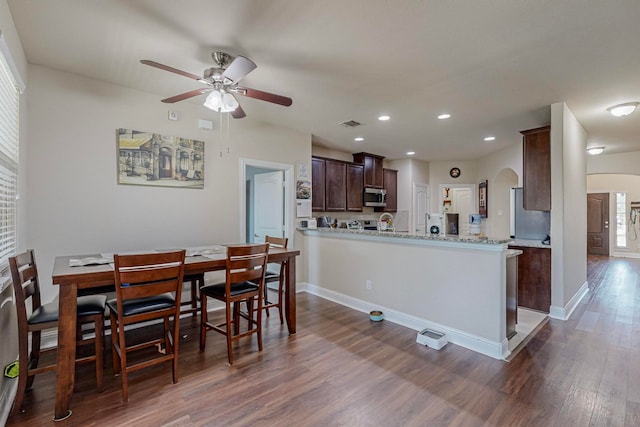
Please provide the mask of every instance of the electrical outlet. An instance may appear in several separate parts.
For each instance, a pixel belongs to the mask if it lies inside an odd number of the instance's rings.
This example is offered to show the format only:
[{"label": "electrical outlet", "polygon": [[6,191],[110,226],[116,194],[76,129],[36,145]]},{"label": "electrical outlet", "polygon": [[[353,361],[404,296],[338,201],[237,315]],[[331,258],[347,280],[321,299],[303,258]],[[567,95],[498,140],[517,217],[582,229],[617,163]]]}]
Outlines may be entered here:
[{"label": "electrical outlet", "polygon": [[372,281],[370,280],[366,280],[366,289],[368,290],[372,290]]}]

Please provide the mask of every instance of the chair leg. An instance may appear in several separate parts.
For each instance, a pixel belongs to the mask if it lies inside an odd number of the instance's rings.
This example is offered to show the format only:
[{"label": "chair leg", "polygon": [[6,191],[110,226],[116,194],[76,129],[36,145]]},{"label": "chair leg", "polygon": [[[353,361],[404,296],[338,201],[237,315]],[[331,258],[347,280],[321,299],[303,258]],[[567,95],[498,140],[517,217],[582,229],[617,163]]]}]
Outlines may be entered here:
[{"label": "chair leg", "polygon": [[[229,365],[233,365],[232,341],[233,339],[231,327],[231,323],[232,319],[230,302],[228,300],[226,303],[226,311],[225,309],[226,317],[226,332],[227,348]],[[234,318],[235,316],[236,306],[239,311],[239,305],[234,304]],[[235,323],[234,329],[238,327],[238,322]]]},{"label": "chair leg", "polygon": [[[27,368],[31,370],[37,368],[39,361],[40,350],[41,344],[41,331],[32,331],[32,337],[31,352],[28,359]],[[34,380],[34,376],[29,376],[26,381],[26,388],[27,390],[31,389]]]},{"label": "chair leg", "polygon": [[28,344],[28,340],[19,339],[19,370],[17,394],[16,395],[13,406],[12,414],[15,415],[20,413],[23,400],[27,387],[28,380],[33,381],[33,377],[28,377],[28,370],[29,366],[28,357],[29,353]]},{"label": "chair leg", "polygon": [[172,335],[173,335],[172,351],[173,361],[172,359],[173,382],[174,384],[178,382],[178,350],[180,337],[179,332],[179,316],[174,317],[174,327]]},{"label": "chair leg", "polygon": [[[263,288],[264,292],[263,291],[264,297],[264,302],[265,304],[269,304],[268,297],[268,288],[267,283],[265,283]],[[266,311],[267,317],[269,317],[269,308],[268,308],[264,311]]]},{"label": "chair leg", "polygon": [[[262,351],[263,347],[262,336],[262,310],[263,312],[262,302],[260,298],[258,298],[258,307],[256,315],[258,317],[254,320],[256,321],[256,325],[258,338],[258,343],[259,351]],[[253,320],[253,315],[251,317]]]},{"label": "chair leg", "polygon": [[191,280],[191,301],[192,317],[196,317],[197,313],[198,285],[203,285],[205,284],[200,282],[200,277]]},{"label": "chair leg", "polygon": [[128,389],[127,366],[127,354],[125,336],[124,325],[120,325],[118,335],[118,341],[120,349],[120,363],[121,367],[120,372],[122,387],[123,403],[128,404]]},{"label": "chair leg", "polygon": [[[240,302],[234,302],[233,305],[233,325],[234,329],[233,331],[233,335],[238,335],[240,331]],[[250,308],[248,304],[247,309],[250,313]]]},{"label": "chair leg", "polygon": [[96,376],[97,390],[100,394],[104,389],[103,384],[103,362],[104,340],[104,316],[105,315],[101,314],[96,316],[94,321],[95,337],[95,362]]},{"label": "chair leg", "polygon": [[111,344],[112,355],[113,369],[115,375],[119,374],[121,369],[120,359],[117,351],[117,347],[119,344],[119,335],[117,329],[117,319],[115,313],[111,312],[110,315]]},{"label": "chair leg", "polygon": [[200,339],[200,351],[204,351],[206,343],[206,338],[207,326],[206,324],[208,320],[207,307],[207,296],[201,293],[201,316]]}]

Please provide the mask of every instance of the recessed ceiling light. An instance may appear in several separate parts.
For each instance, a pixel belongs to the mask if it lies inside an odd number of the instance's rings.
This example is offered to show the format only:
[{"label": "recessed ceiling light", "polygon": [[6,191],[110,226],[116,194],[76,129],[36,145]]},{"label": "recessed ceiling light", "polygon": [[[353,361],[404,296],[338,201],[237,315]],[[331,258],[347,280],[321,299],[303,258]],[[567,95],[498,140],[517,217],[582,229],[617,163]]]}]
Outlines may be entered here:
[{"label": "recessed ceiling light", "polygon": [[415,155],[415,152],[413,151],[409,151],[405,154],[410,156],[412,155]]},{"label": "recessed ceiling light", "polygon": [[588,148],[587,150],[590,155],[597,155],[601,154],[604,150],[604,147],[591,147],[593,148]]},{"label": "recessed ceiling light", "polygon": [[638,102],[630,102],[628,103],[620,104],[606,108],[613,116],[617,117],[626,116],[634,112],[636,108],[639,104]]},{"label": "recessed ceiling light", "polygon": [[489,137],[485,137],[484,140],[485,141],[490,142],[495,140],[496,138],[493,136],[487,136]]},{"label": "recessed ceiling light", "polygon": [[354,140],[356,142],[360,142],[364,141],[364,138],[362,137],[355,137]]},{"label": "recessed ceiling light", "polygon": [[386,115],[382,115],[378,117],[378,120],[381,121],[386,121],[390,120],[390,116]]},{"label": "recessed ceiling light", "polygon": [[450,114],[444,113],[445,114],[440,114],[437,118],[442,120],[450,118],[451,116]]}]

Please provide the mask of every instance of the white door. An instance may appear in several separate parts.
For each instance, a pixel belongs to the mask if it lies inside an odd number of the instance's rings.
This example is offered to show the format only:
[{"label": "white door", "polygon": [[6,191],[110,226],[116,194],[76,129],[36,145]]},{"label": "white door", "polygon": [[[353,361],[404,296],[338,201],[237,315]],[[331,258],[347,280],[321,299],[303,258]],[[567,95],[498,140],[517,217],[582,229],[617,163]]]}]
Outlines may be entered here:
[{"label": "white door", "polygon": [[429,196],[428,191],[428,186],[423,184],[414,184],[413,201],[414,210],[413,223],[414,229],[416,234],[424,234],[426,227],[426,214],[428,211],[428,200]]},{"label": "white door", "polygon": [[251,241],[256,243],[263,242],[266,236],[284,237],[284,197],[283,174],[282,170],[281,171],[256,174],[254,177],[254,198],[253,209],[254,235]]},{"label": "white door", "polygon": [[453,192],[453,208],[452,212],[457,212],[459,215],[458,221],[459,221],[458,227],[460,236],[469,235],[469,215],[471,212],[471,190],[464,188],[452,188]]}]

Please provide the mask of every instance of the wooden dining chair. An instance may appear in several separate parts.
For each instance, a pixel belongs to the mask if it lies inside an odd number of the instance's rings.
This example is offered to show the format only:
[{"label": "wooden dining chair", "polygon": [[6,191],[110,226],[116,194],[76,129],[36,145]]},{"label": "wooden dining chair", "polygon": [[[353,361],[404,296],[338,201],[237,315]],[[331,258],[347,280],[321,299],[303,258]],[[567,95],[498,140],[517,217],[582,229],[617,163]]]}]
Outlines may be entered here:
[{"label": "wooden dining chair", "polygon": [[[265,275],[264,296],[263,310],[264,308],[268,317],[269,315],[269,308],[277,308],[281,324],[284,324],[283,313],[283,304],[285,269],[285,262],[281,262],[279,263],[268,263],[267,270]],[[288,244],[288,238],[282,238],[270,236],[265,236],[265,243],[269,243],[269,247],[282,248],[286,248]],[[277,292],[278,292],[277,302],[270,302],[268,296],[268,283],[274,282],[278,282]],[[272,269],[273,265],[277,266],[278,270]]]},{"label": "wooden dining chair", "polygon": [[[226,282],[203,286],[201,290],[201,325],[200,350],[204,351],[206,344],[206,333],[210,330],[216,331],[226,336],[229,365],[233,365],[232,343],[244,337],[257,334],[259,351],[262,351],[262,296],[266,266],[268,244],[253,244],[249,245],[228,246],[227,250],[226,269]],[[207,310],[207,297],[223,301],[225,305],[225,321],[217,324],[209,322]],[[240,332],[240,318],[246,319],[248,323],[247,331]],[[248,308],[247,314],[240,311],[240,304],[244,301]],[[257,309],[254,308],[254,299],[258,299]]]},{"label": "wooden dining chair", "polygon": [[[172,252],[129,255],[114,255],[116,294],[116,299],[107,302],[111,315],[111,330],[114,373],[120,373],[122,385],[123,402],[128,403],[128,373],[164,362],[172,362],[172,373],[173,383],[178,383],[178,353],[180,302],[183,282],[185,250]],[[136,323],[149,321],[162,318],[164,330],[163,337],[128,346],[126,342],[125,326]],[[128,359],[129,353],[158,346],[158,351],[146,359],[130,363]],[[173,319],[173,329],[170,328],[170,319]],[[164,351],[159,350],[164,345]]]},{"label": "wooden dining chair", "polygon": [[[19,413],[26,390],[31,389],[35,375],[57,369],[57,364],[38,366],[40,355],[57,349],[40,350],[42,330],[57,328],[58,324],[58,306],[56,302],[45,304],[41,304],[41,298],[37,267],[33,250],[28,250],[8,259],[9,263],[15,296],[18,330],[19,352],[18,361],[19,365],[18,388],[13,408],[13,414]],[[96,378],[98,393],[103,391],[104,312],[107,297],[103,295],[78,296],[77,305],[78,345],[84,345],[93,344],[95,348],[94,354],[76,359],[76,363],[95,362]],[[84,338],[81,326],[90,323],[94,325],[95,337]],[[31,314],[28,313],[27,306],[29,298],[31,302]],[[29,337],[31,333],[31,352],[29,352]]]}]

